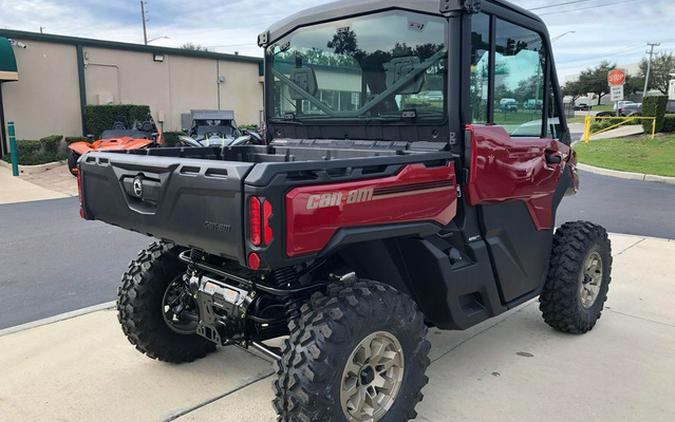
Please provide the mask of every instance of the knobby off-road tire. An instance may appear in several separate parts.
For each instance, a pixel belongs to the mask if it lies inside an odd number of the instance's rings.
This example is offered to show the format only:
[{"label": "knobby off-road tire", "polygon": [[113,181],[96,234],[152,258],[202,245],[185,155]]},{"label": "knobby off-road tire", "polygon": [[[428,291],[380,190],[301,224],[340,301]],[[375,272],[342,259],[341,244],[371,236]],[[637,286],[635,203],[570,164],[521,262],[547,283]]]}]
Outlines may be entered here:
[{"label": "knobby off-road tire", "polygon": [[[605,229],[589,222],[579,221],[564,224],[555,232],[549,270],[546,282],[540,297],[540,309],[547,324],[559,331],[568,333],[581,334],[592,329],[601,315],[607,296],[611,275],[612,258],[610,241]],[[591,290],[594,294],[590,295]]]},{"label": "knobby off-road tire", "polygon": [[67,163],[69,172],[74,176],[78,175],[77,174],[77,162],[80,156],[80,155],[69,149],[68,152]]},{"label": "knobby off-road tire", "polygon": [[399,370],[402,377],[396,394],[392,394],[393,402],[380,421],[405,421],[416,417],[415,407],[422,399],[421,390],[428,381],[425,371],[430,362],[428,356],[431,344],[424,338],[427,331],[422,313],[410,298],[391,287],[377,282],[362,280],[329,285],[326,293],[315,293],[301,309],[300,316],[289,323],[290,337],[283,342],[282,359],[276,365],[277,379],[273,386],[276,395],[274,406],[280,421],[288,422],[303,421],[341,421],[350,420],[345,414],[341,392],[346,363],[351,362],[358,345],[374,336],[384,336],[401,347],[404,364]]},{"label": "knobby off-road tire", "polygon": [[172,244],[165,242],[154,242],[146,249],[141,251],[136,259],[130,263],[128,271],[123,275],[121,285],[118,290],[117,308],[118,312],[118,319],[127,338],[138,350],[153,359],[173,363],[191,362],[216,350],[216,345],[196,334],[180,334],[169,327],[163,316],[163,298],[169,284],[186,270],[186,266],[179,261],[178,254],[181,250]]}]

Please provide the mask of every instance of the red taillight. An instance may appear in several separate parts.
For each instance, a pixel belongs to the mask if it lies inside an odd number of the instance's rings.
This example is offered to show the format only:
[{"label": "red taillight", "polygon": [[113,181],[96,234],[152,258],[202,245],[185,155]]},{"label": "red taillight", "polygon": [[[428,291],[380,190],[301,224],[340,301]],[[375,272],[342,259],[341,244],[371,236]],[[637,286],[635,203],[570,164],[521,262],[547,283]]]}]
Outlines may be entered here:
[{"label": "red taillight", "polygon": [[259,255],[255,252],[251,252],[248,256],[248,265],[250,269],[255,270],[259,270],[261,261]]},{"label": "red taillight", "polygon": [[251,243],[255,246],[261,246],[261,217],[262,219],[261,211],[261,207],[260,200],[256,197],[250,197],[249,202],[249,236]]},{"label": "red taillight", "polygon": [[79,213],[81,218],[85,219],[85,215],[83,207],[83,198],[82,191],[81,176],[79,170],[76,175],[77,184],[80,207]]},{"label": "red taillight", "polygon": [[271,203],[266,199],[263,203],[263,240],[266,245],[270,244],[273,238],[273,232],[269,220],[272,214],[272,207]]}]

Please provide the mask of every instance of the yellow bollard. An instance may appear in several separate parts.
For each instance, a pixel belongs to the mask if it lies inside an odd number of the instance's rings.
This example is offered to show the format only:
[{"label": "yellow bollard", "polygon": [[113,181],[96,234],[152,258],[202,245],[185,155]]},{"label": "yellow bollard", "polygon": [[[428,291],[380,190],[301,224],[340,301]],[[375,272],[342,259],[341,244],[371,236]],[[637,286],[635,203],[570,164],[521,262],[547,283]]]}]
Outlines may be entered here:
[{"label": "yellow bollard", "polygon": [[592,116],[588,115],[586,117],[585,115],[584,129],[583,134],[581,139],[584,143],[588,143],[590,139],[590,135],[592,120]]}]

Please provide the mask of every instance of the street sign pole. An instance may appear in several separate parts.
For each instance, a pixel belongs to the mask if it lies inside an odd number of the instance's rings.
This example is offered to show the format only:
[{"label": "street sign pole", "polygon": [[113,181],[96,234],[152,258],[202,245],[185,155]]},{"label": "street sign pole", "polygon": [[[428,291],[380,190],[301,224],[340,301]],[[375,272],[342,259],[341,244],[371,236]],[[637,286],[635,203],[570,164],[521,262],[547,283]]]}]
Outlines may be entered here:
[{"label": "street sign pole", "polygon": [[11,161],[12,171],[13,176],[19,176],[18,164],[17,147],[15,136],[15,129],[14,122],[10,121],[8,124],[8,134],[10,146]]},{"label": "street sign pole", "polygon": [[620,69],[614,69],[608,72],[608,84],[610,88],[611,101],[615,103],[616,113],[617,117],[620,117],[619,102],[624,99],[625,72]]}]

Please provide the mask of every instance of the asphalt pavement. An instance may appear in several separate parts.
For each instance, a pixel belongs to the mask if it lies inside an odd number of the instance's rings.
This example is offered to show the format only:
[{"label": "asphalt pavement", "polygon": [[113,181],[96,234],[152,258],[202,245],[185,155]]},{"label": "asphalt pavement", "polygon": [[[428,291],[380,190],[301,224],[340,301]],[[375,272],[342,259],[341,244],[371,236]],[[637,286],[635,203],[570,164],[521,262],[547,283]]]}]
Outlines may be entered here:
[{"label": "asphalt pavement", "polygon": [[[79,218],[77,197],[6,205],[0,205],[0,329],[114,300],[120,277],[139,250],[148,245],[153,239],[98,222],[85,221]],[[579,219],[593,221],[606,227],[611,232],[675,239],[675,186],[656,183],[620,179],[581,172],[581,191],[575,196],[564,198],[558,213],[556,224]]]},{"label": "asphalt pavement", "polygon": [[16,204],[0,205],[0,329],[9,327],[81,308],[114,300],[118,283],[129,262],[140,250],[151,242],[151,238],[101,223],[82,220],[79,216],[79,203],[77,198],[60,199],[28,202]]}]

